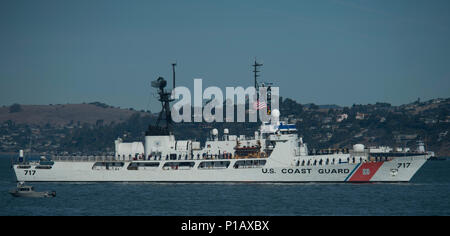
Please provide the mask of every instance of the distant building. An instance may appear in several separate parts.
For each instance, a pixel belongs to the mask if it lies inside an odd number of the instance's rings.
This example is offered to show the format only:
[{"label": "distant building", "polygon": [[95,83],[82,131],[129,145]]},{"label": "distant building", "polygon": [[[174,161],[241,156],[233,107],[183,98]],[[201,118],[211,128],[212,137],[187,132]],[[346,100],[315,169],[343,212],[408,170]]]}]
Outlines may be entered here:
[{"label": "distant building", "polygon": [[357,112],[356,117],[355,115],[355,119],[360,120],[365,120],[363,119],[367,118],[368,114]]},{"label": "distant building", "polygon": [[433,104],[437,104],[442,102],[445,100],[441,98],[438,98],[436,99],[431,100]]},{"label": "distant building", "polygon": [[348,114],[344,114],[346,113],[338,115],[336,122],[337,121],[338,122],[342,122],[344,120],[348,119]]},{"label": "distant building", "polygon": [[425,118],[424,121],[425,124],[433,124],[437,123],[437,120],[432,118]]},{"label": "distant building", "polygon": [[323,123],[330,123],[332,120],[332,118],[330,117],[326,117],[323,119]]},{"label": "distant building", "polygon": [[399,135],[394,135],[394,140],[395,138],[396,142],[401,143],[399,142],[413,140],[417,138],[418,134],[397,134]]}]

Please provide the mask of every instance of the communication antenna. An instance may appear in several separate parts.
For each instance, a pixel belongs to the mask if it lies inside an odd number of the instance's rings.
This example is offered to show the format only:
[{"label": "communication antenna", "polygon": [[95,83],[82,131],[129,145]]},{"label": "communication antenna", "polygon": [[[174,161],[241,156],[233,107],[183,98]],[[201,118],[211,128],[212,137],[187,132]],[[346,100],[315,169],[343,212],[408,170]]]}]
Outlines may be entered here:
[{"label": "communication antenna", "polygon": [[254,86],[256,91],[257,97],[257,102],[259,99],[259,88],[257,80],[258,76],[259,77],[258,73],[261,72],[257,69],[260,69],[258,68],[264,65],[262,64],[257,63],[256,58],[255,61],[253,65],[252,65],[254,68],[253,73],[254,71]]},{"label": "communication antenna", "polygon": [[175,68],[177,64],[178,63],[172,63],[173,77],[173,88],[174,90],[176,86],[175,85]]}]

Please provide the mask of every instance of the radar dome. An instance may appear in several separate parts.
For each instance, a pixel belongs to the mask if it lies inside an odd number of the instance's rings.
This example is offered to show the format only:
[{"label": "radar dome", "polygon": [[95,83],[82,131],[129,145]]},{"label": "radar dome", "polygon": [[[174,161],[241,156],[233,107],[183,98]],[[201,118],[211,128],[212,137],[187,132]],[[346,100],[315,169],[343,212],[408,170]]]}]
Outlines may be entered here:
[{"label": "radar dome", "polygon": [[213,129],[211,132],[213,136],[214,134],[214,136],[218,135],[218,130],[217,129]]},{"label": "radar dome", "polygon": [[353,146],[353,151],[356,152],[364,152],[365,146],[362,144],[356,144],[354,145]]},{"label": "radar dome", "polygon": [[273,111],[272,109],[272,116],[276,118],[280,117],[280,111],[278,109],[274,109]]}]

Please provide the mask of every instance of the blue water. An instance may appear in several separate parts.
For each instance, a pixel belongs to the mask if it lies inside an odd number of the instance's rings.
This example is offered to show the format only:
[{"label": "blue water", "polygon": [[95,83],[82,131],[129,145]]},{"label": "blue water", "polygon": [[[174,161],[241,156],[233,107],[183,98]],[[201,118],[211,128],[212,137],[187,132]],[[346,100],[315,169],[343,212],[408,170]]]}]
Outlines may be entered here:
[{"label": "blue water", "polygon": [[143,183],[32,183],[38,191],[54,190],[57,192],[57,197],[36,199],[28,198],[14,198],[7,191],[15,187],[15,178],[13,172],[10,168],[10,159],[3,156],[0,160],[0,215],[197,215],[333,215],[450,215],[450,160],[444,161],[429,161],[417,174],[410,183],[341,184],[203,184],[165,184]]}]

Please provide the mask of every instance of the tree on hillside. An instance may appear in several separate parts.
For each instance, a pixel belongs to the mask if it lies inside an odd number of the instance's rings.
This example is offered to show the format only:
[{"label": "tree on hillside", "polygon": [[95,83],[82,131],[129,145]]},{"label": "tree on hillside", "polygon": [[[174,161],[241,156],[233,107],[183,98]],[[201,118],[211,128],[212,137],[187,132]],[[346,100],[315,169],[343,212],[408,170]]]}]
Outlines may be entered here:
[{"label": "tree on hillside", "polygon": [[312,110],[318,110],[319,108],[319,106],[318,106],[313,103],[311,103],[310,108]]},{"label": "tree on hillside", "polygon": [[11,105],[9,108],[9,112],[12,113],[18,112],[22,111],[22,109],[20,105],[21,104],[16,104],[18,103]]}]

